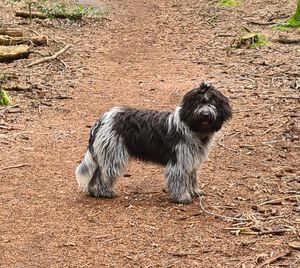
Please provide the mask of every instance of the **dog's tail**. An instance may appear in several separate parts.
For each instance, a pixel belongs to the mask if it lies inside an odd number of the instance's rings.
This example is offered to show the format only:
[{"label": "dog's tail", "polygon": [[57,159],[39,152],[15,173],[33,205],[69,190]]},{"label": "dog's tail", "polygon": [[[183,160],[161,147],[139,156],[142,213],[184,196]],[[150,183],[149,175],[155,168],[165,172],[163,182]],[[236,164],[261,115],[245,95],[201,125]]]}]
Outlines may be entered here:
[{"label": "dog's tail", "polygon": [[86,193],[88,193],[88,186],[96,170],[98,165],[94,158],[89,149],[88,149],[82,161],[75,170],[76,180],[80,188]]}]

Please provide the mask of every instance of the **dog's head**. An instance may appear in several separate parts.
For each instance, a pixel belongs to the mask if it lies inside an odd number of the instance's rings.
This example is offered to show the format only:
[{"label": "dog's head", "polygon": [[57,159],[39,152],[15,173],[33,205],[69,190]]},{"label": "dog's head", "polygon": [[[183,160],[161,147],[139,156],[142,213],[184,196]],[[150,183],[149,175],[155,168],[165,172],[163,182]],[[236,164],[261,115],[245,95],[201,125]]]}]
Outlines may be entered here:
[{"label": "dog's head", "polygon": [[198,88],[196,88],[185,94],[182,101],[181,105],[180,114],[180,118],[183,122],[187,124],[189,128],[195,132],[198,132],[202,134],[206,134],[213,133],[221,129],[222,126],[225,121],[230,119],[232,115],[232,110],[228,98],[224,96],[221,92],[208,83],[203,81]]}]

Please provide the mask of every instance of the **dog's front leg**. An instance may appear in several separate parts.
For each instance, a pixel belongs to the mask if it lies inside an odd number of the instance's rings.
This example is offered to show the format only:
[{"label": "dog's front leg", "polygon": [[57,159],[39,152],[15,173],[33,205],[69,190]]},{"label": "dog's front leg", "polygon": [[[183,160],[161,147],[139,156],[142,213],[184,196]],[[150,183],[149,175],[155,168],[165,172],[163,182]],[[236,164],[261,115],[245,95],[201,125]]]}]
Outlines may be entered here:
[{"label": "dog's front leg", "polygon": [[192,197],[197,197],[205,195],[205,193],[199,188],[199,184],[197,178],[197,171],[196,169],[192,171],[189,177],[190,183],[189,181],[190,189],[190,193]]},{"label": "dog's front leg", "polygon": [[166,175],[166,188],[171,197],[174,202],[184,204],[191,204],[192,202],[192,197],[190,191],[190,181],[188,172],[181,167],[180,165],[176,164],[169,164],[167,167],[165,177]]}]

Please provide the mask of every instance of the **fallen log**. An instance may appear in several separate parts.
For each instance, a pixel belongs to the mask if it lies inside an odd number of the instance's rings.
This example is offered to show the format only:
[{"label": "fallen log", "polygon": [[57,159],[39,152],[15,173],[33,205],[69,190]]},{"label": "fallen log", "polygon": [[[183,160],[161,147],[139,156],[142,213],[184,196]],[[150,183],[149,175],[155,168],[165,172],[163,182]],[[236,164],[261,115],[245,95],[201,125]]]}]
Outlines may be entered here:
[{"label": "fallen log", "polygon": [[6,35],[0,35],[0,45],[6,46],[17,45],[27,43],[32,43],[37,46],[48,45],[48,38],[46,35],[42,35],[34,37],[13,37]]},{"label": "fallen log", "polygon": [[0,35],[5,35],[13,37],[23,37],[24,35],[24,31],[19,29],[12,28],[8,28],[2,27],[4,28],[0,28]]},{"label": "fallen log", "polygon": [[48,15],[46,15],[40,12],[19,11],[16,11],[15,16],[19,17],[28,18],[34,18],[45,19],[49,17],[52,18],[61,19],[80,20],[81,20],[83,15],[81,13],[56,11]]},{"label": "fallen log", "polygon": [[46,15],[40,12],[36,12],[20,11],[16,11],[15,15],[16,17],[29,18],[33,18],[46,19],[47,17]]},{"label": "fallen log", "polygon": [[18,45],[16,46],[0,46],[0,62],[6,62],[14,60],[23,58],[27,58],[32,51],[31,51],[29,46],[27,45]]}]

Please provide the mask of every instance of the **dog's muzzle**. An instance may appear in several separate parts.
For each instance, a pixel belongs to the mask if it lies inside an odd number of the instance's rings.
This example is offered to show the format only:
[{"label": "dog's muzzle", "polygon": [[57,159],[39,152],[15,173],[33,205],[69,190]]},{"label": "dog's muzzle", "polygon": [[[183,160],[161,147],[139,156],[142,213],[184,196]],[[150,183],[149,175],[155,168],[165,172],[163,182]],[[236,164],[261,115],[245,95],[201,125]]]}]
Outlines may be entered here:
[{"label": "dog's muzzle", "polygon": [[216,118],[216,109],[215,111],[214,107],[207,105],[208,106],[204,106],[197,110],[195,112],[199,118],[201,122],[202,125],[211,125]]}]

